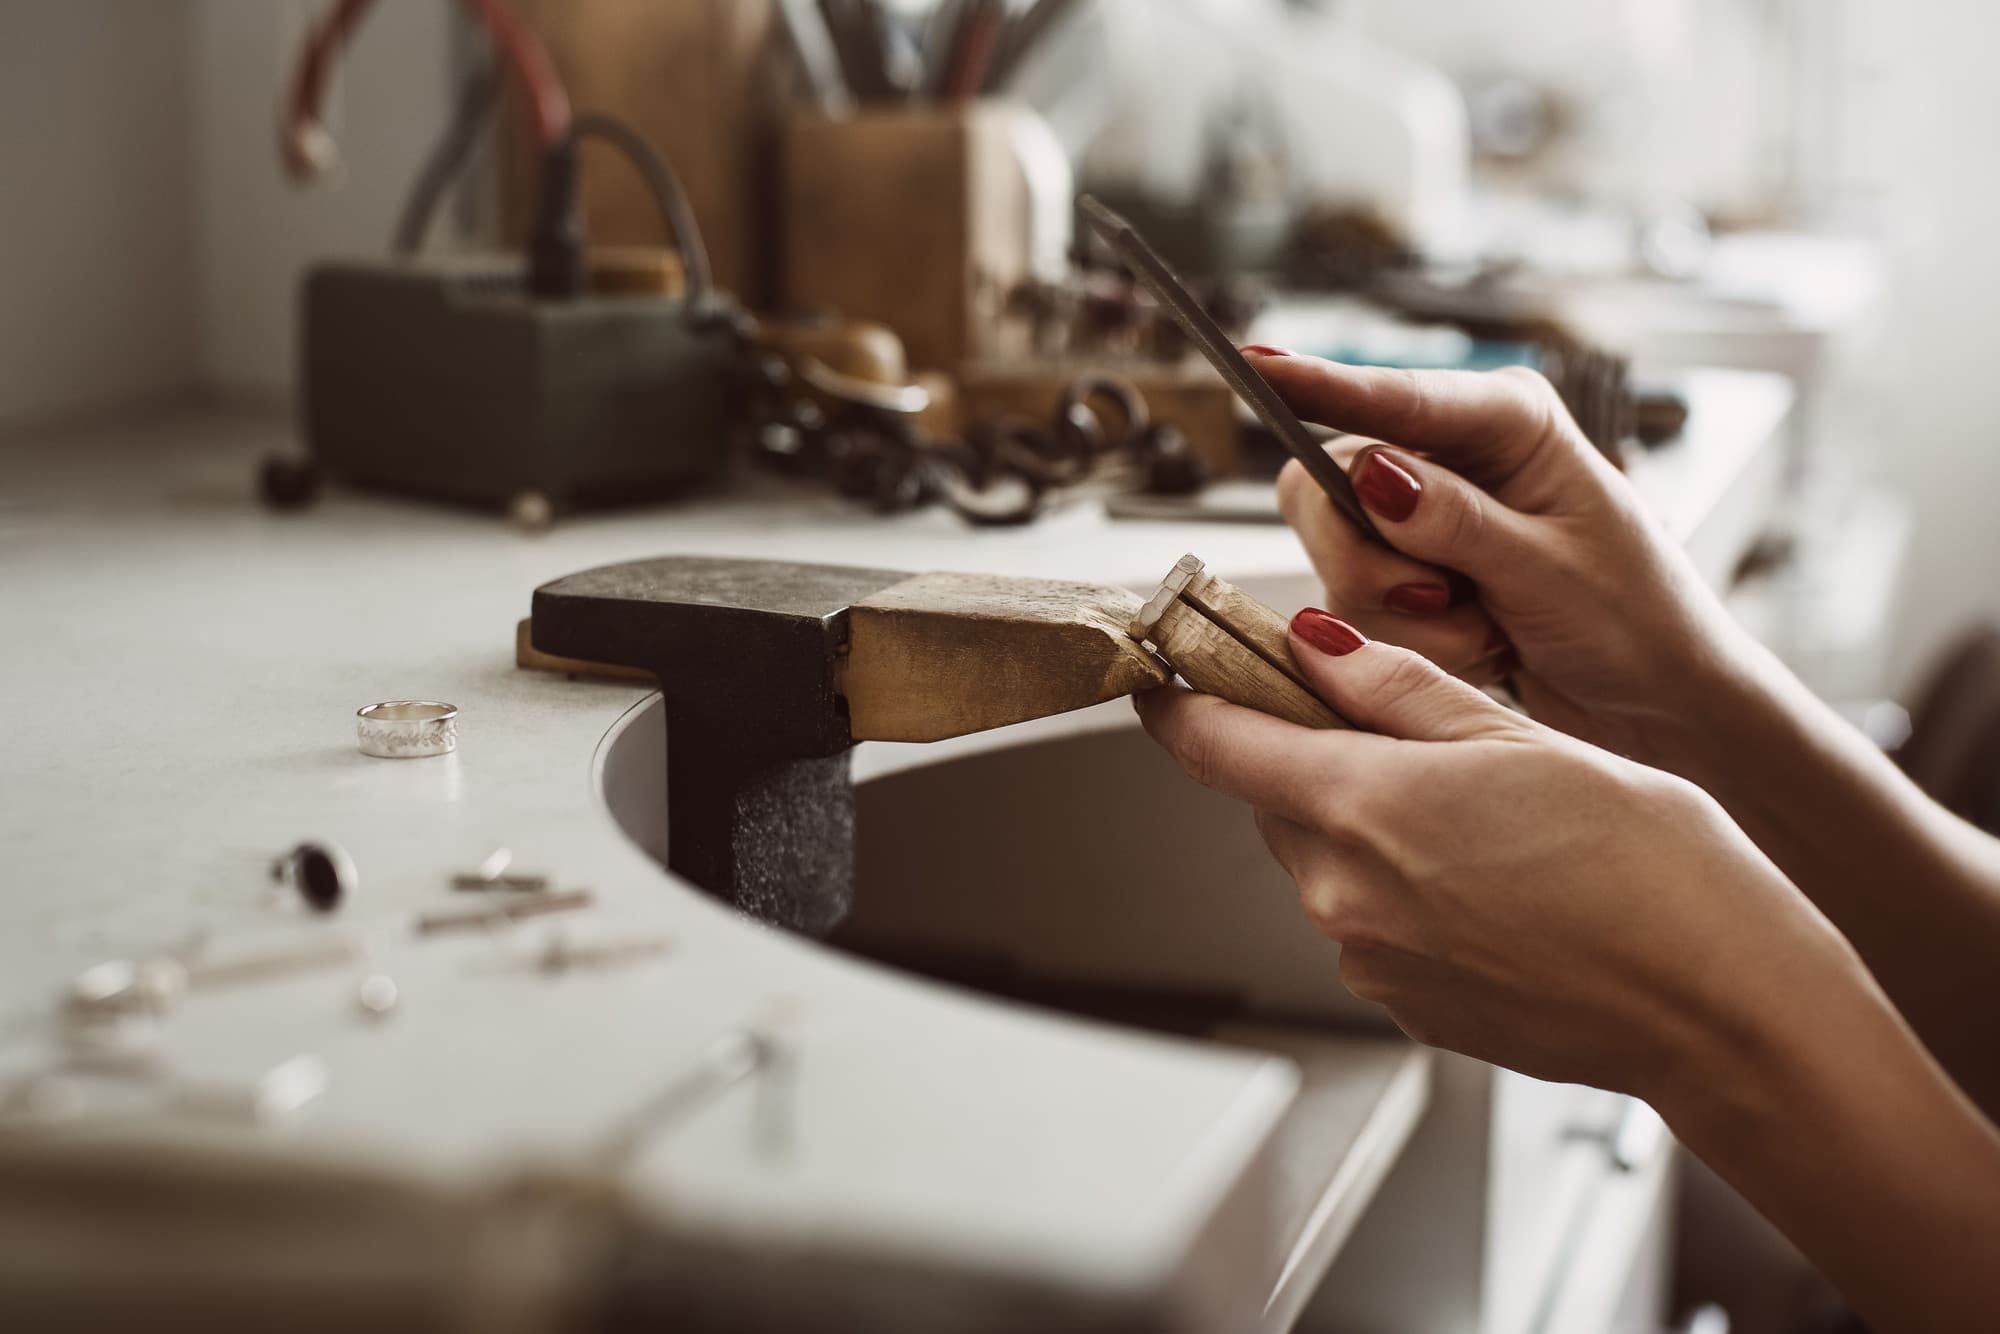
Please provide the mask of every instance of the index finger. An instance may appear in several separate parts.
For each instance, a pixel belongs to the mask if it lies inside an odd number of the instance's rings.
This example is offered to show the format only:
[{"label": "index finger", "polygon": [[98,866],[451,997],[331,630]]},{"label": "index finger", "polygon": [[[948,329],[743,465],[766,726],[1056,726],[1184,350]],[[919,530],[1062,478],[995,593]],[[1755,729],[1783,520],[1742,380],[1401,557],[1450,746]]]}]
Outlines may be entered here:
[{"label": "index finger", "polygon": [[1344,730],[1315,731],[1194,691],[1168,685],[1136,696],[1134,702],[1146,731],[1198,782],[1220,793],[1303,824],[1318,825],[1343,780],[1340,770],[1330,763],[1333,749],[1362,752],[1398,743],[1388,738]]},{"label": "index finger", "polygon": [[1531,376],[1501,372],[1419,371],[1353,366],[1301,355],[1256,356],[1254,366],[1304,419],[1352,434],[1370,436],[1432,455],[1467,476],[1512,474],[1555,438],[1560,426],[1553,399]]}]

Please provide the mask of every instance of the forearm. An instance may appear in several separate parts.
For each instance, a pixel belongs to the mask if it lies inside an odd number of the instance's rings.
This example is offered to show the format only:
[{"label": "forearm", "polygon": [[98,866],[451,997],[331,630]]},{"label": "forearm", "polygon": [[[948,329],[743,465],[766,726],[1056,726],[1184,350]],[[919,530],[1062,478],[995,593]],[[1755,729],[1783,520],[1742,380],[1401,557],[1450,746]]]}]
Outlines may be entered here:
[{"label": "forearm", "polygon": [[1984,1328],[2000,1301],[2000,1137],[1962,1097],[1865,978],[1833,987],[1810,985],[1792,1000],[1781,1030],[1766,1040],[1743,1043],[1654,1101],[1680,1139],[1787,1233],[1881,1334]]},{"label": "forearm", "polygon": [[1680,722],[1659,734],[1656,761],[1705,787],[1850,941],[1931,1050],[1990,1116],[2000,1111],[2000,1049],[1989,1018],[2000,1009],[2000,845],[1931,802],[1900,770],[1762,649],[1746,645],[1727,672],[1707,682]]}]

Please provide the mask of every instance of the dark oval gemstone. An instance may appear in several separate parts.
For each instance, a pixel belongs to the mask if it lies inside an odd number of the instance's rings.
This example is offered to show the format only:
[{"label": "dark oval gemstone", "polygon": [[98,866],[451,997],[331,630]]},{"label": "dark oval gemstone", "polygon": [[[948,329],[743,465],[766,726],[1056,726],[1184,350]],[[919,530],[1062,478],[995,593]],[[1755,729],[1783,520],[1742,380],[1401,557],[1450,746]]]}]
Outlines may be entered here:
[{"label": "dark oval gemstone", "polygon": [[294,853],[294,882],[309,905],[321,912],[330,912],[337,907],[349,889],[343,858],[319,845],[301,843]]}]

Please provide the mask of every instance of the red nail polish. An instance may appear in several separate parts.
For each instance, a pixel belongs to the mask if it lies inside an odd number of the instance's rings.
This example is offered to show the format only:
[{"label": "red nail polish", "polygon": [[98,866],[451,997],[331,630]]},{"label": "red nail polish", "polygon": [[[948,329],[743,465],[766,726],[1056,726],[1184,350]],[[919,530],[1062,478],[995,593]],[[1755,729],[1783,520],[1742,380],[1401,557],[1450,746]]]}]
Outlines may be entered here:
[{"label": "red nail polish", "polygon": [[1295,355],[1291,350],[1271,345],[1253,344],[1243,346],[1240,350],[1244,355],[1264,357],[1290,357]]},{"label": "red nail polish", "polygon": [[1416,478],[1379,451],[1370,451],[1362,457],[1351,480],[1357,495],[1368,509],[1391,522],[1401,522],[1411,517],[1422,494],[1422,487]]},{"label": "red nail polish", "polygon": [[1345,656],[1366,645],[1370,641],[1354,627],[1322,610],[1309,608],[1298,613],[1291,622],[1291,630],[1312,647],[1331,656]]},{"label": "red nail polish", "polygon": [[1451,604],[1452,594],[1449,588],[1441,584],[1411,583],[1392,587],[1384,596],[1384,605],[1390,610],[1415,615],[1435,615],[1446,611]]}]

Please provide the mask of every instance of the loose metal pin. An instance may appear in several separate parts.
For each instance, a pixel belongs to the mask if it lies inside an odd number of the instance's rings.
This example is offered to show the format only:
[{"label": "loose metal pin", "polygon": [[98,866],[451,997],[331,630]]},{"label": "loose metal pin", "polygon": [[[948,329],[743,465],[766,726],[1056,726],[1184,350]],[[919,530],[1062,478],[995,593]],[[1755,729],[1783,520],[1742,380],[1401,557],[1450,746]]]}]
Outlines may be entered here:
[{"label": "loose metal pin", "polygon": [[353,941],[339,937],[192,963],[175,954],[159,954],[139,960],[111,959],[86,967],[65,985],[59,997],[59,1013],[74,1026],[100,1024],[143,1016],[156,1018],[176,1006],[190,990],[246,984],[290,976],[351,962],[359,952]]},{"label": "loose metal pin", "polygon": [[495,889],[525,892],[542,892],[550,887],[550,878],[545,875],[521,873],[507,874],[513,859],[512,850],[502,847],[496,849],[473,871],[454,874],[451,879],[452,889],[467,891],[479,891]]},{"label": "loose metal pin", "polygon": [[559,975],[580,968],[601,970],[661,956],[672,950],[672,939],[663,936],[641,937],[628,940],[576,943],[559,930],[551,933],[537,957],[536,966],[544,974]]},{"label": "loose metal pin", "polygon": [[50,1069],[27,1075],[0,1089],[0,1119],[26,1119],[40,1122],[75,1120],[94,1110],[86,1089],[92,1082],[145,1091],[136,1103],[129,1098],[115,1110],[150,1116],[163,1111],[260,1125],[289,1116],[321,1096],[331,1080],[326,1061],[314,1054],[301,1054],[282,1061],[249,1084],[220,1084],[172,1078],[157,1066],[109,1067],[66,1062]]},{"label": "loose metal pin", "polygon": [[[769,1068],[778,1057],[776,1045],[763,1035],[738,1028],[719,1035],[693,1065],[669,1082],[663,1089],[624,1117],[602,1140],[593,1156],[600,1168],[609,1171],[625,1166],[651,1141],[676,1128],[739,1083]],[[768,1125],[757,1137],[760,1147],[769,1147]]]},{"label": "loose metal pin", "polygon": [[432,934],[453,930],[487,928],[504,925],[523,919],[587,907],[594,902],[594,895],[586,888],[564,891],[553,891],[526,896],[489,907],[424,914],[417,919],[416,928],[419,934]]}]

